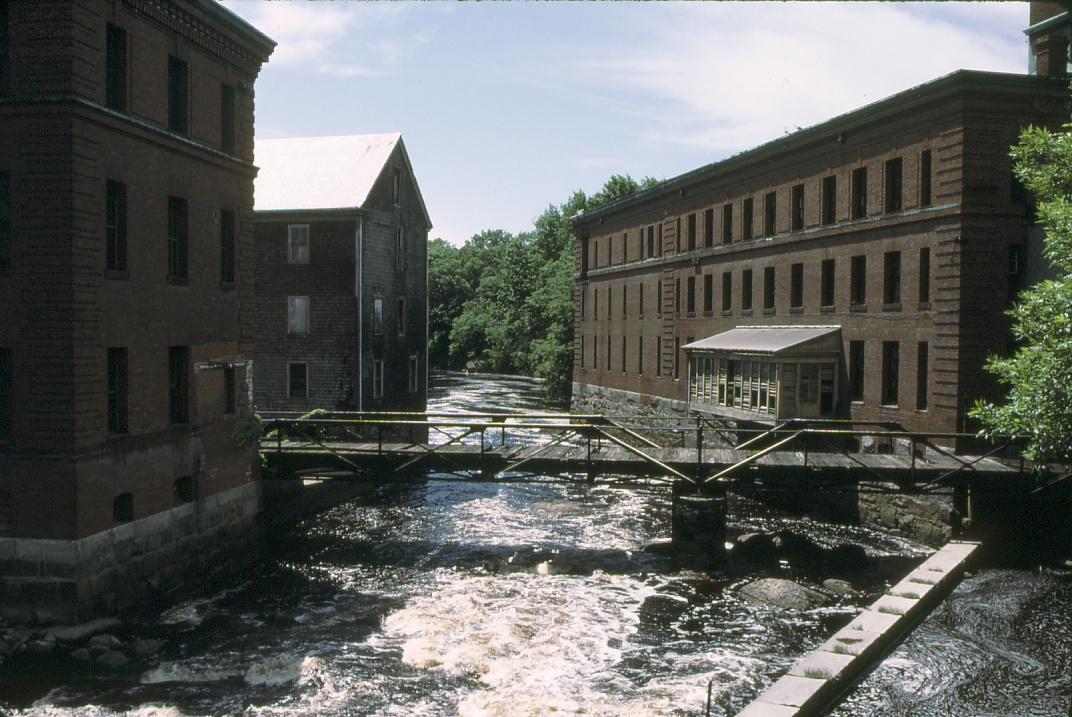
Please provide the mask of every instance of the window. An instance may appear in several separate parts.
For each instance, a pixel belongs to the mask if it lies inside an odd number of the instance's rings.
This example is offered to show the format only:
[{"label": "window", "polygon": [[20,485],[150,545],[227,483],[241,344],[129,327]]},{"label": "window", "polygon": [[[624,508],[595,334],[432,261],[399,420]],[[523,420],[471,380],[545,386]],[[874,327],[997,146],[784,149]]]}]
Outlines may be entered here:
[{"label": "window", "polygon": [[637,371],[639,375],[643,375],[644,369],[644,341],[643,336],[638,336],[637,359]]},{"label": "window", "polygon": [[655,359],[656,378],[662,378],[662,355],[663,339],[661,336],[656,338],[656,355]]},{"label": "window", "polygon": [[849,386],[850,400],[857,402],[863,401],[864,395],[864,376],[865,346],[864,341],[857,341],[849,341],[849,364],[848,368],[849,376]]},{"label": "window", "polygon": [[916,409],[922,411],[928,409],[928,372],[929,346],[927,342],[919,342],[917,346],[917,369],[916,373],[917,381]]},{"label": "window", "polygon": [[677,381],[680,377],[680,338],[675,336],[674,341],[673,368],[673,378]]},{"label": "window", "polygon": [[188,133],[188,116],[189,92],[188,87],[189,79],[187,63],[173,56],[169,56],[168,61],[168,129],[174,132],[185,135]]},{"label": "window", "polygon": [[882,389],[881,404],[894,407],[898,404],[899,356],[899,343],[895,341],[884,341],[882,359]]},{"label": "window", "polygon": [[902,159],[899,157],[885,161],[885,173],[885,211],[888,213],[900,211],[902,207]]},{"label": "window", "polygon": [[607,298],[607,317],[608,319],[612,318],[612,287],[608,286],[606,294]]},{"label": "window", "polygon": [[397,168],[393,170],[392,179],[392,202],[396,205],[400,205],[401,183],[401,171]]},{"label": "window", "polygon": [[235,215],[233,211],[227,210],[220,210],[220,281],[225,284],[231,284],[235,283],[236,269],[235,240]]},{"label": "window", "polygon": [[681,282],[680,278],[675,278],[674,293],[674,312],[679,315],[681,312]]},{"label": "window", "polygon": [[764,285],[763,289],[764,293],[764,310],[769,311],[774,311],[775,307],[775,266],[764,267]]},{"label": "window", "polygon": [[805,224],[804,184],[797,184],[792,189],[792,231],[803,231]]},{"label": "window", "polygon": [[713,284],[713,274],[705,274],[703,278],[703,309],[705,314],[711,314],[713,311],[713,301],[714,297]]},{"label": "window", "polygon": [[751,311],[753,304],[753,273],[751,269],[746,269],[742,271],[741,293],[741,309],[744,311]]},{"label": "window", "polygon": [[405,335],[406,331],[407,317],[406,299],[403,297],[397,298],[397,335],[401,337]]},{"label": "window", "polygon": [[753,213],[754,203],[753,198],[748,198],[743,201],[742,234],[742,238],[746,240],[753,238]]},{"label": "window", "polygon": [[852,219],[861,219],[867,216],[867,167],[860,167],[852,171]]},{"label": "window", "polygon": [[822,225],[828,225],[835,223],[836,219],[836,195],[837,187],[836,176],[832,175],[824,178],[822,182],[821,198],[822,204]]},{"label": "window", "polygon": [[372,322],[373,334],[378,336],[383,334],[383,302],[382,298],[374,298],[372,310],[373,311]]},{"label": "window", "polygon": [[176,506],[189,503],[195,500],[196,494],[194,482],[192,476],[182,476],[174,480],[173,487],[173,501]]},{"label": "window", "polygon": [[899,251],[886,252],[884,256],[884,278],[883,299],[884,305],[889,306],[899,305],[901,297],[900,287],[901,279],[901,265],[900,258],[901,256]]},{"label": "window", "polygon": [[12,352],[10,348],[0,347],[0,443],[9,443],[13,438],[14,396],[14,369],[12,359]]},{"label": "window", "polygon": [[656,251],[656,255],[661,256],[663,255],[663,224],[660,222],[657,226]]},{"label": "window", "polygon": [[106,270],[120,272],[127,270],[127,225],[126,188],[124,184],[109,180],[106,184],[106,210],[105,214],[106,224]]},{"label": "window", "polygon": [[725,312],[731,311],[732,307],[732,272],[722,272],[722,311]]},{"label": "window", "polygon": [[623,284],[621,287],[621,295],[622,317],[625,318],[627,317],[627,284]]},{"label": "window", "polygon": [[694,316],[696,308],[696,284],[694,275],[687,278],[687,313]]},{"label": "window", "polygon": [[606,364],[606,370],[609,371],[611,370],[611,336],[608,334],[606,338],[606,354],[605,358]]},{"label": "window", "polygon": [[919,264],[918,299],[921,304],[925,304],[930,302],[930,249],[925,247],[919,250]]},{"label": "window", "polygon": [[293,264],[308,264],[310,259],[310,229],[309,225],[288,225],[288,263]]},{"label": "window", "polygon": [[764,202],[764,237],[772,237],[776,232],[777,197],[776,192],[770,192],[765,195]]},{"label": "window", "polygon": [[106,57],[105,100],[107,107],[119,112],[125,112],[127,105],[127,33],[121,28],[108,24],[106,30]]},{"label": "window", "polygon": [[113,523],[116,525],[133,522],[134,518],[133,497],[131,493],[127,492],[115,497],[113,501]]},{"label": "window", "polygon": [[176,197],[168,197],[168,233],[167,237],[168,249],[168,283],[186,283],[188,279],[188,206],[186,200]]},{"label": "window", "polygon": [[223,381],[224,385],[223,392],[223,413],[226,415],[234,415],[237,411],[236,372],[234,366],[228,366],[223,369]]},{"label": "window", "polygon": [[418,391],[419,387],[419,360],[417,354],[410,354],[409,359],[408,386],[409,393],[414,393]]},{"label": "window", "polygon": [[294,336],[308,336],[310,329],[310,304],[308,296],[287,296],[288,308],[288,334]]},{"label": "window", "polygon": [[221,84],[220,145],[221,151],[227,154],[234,154],[236,145],[236,98],[234,86],[224,83]]},{"label": "window", "polygon": [[710,247],[713,245],[714,233],[714,210],[711,208],[707,208],[704,213],[704,234],[703,243],[704,247]]},{"label": "window", "polygon": [[821,307],[828,308],[833,308],[835,303],[835,259],[827,259],[822,261],[821,266]]},{"label": "window", "polygon": [[654,226],[647,226],[647,257],[651,258],[651,257],[655,256],[656,249],[655,244],[655,235]]},{"label": "window", "polygon": [[931,150],[928,149],[921,152],[920,159],[919,200],[920,207],[930,206],[932,202],[932,159]]},{"label": "window", "polygon": [[288,373],[287,396],[291,399],[304,399],[308,397],[308,364],[304,362],[290,362],[288,365]]},{"label": "window", "polygon": [[723,205],[722,218],[722,243],[727,244],[731,243],[733,239],[733,207],[732,203],[727,203]]},{"label": "window", "polygon": [[396,270],[403,271],[406,269],[406,251],[404,229],[401,227],[397,227],[395,233],[395,248]]},{"label": "window", "polygon": [[638,296],[638,306],[639,318],[643,318],[645,309],[645,298],[644,283],[637,284]]},{"label": "window", "polygon": [[802,309],[804,300],[804,290],[803,286],[804,278],[804,267],[803,263],[795,263],[791,265],[790,309]]},{"label": "window", "polygon": [[626,374],[627,346],[627,338],[624,334],[621,338],[621,372]]},{"label": "window", "polygon": [[189,346],[171,346],[168,351],[168,383],[169,423],[174,424],[180,424],[188,422],[188,388]]},{"label": "window", "polygon": [[851,261],[850,280],[850,304],[854,306],[862,307],[866,305],[866,256],[860,255],[852,257]]},{"label": "window", "polygon": [[687,217],[687,248],[690,252],[696,249],[697,230],[697,217],[695,213],[690,213]]},{"label": "window", "polygon": [[128,398],[127,375],[127,348],[107,348],[107,413],[108,433],[113,434],[121,434],[128,432]]},{"label": "window", "polygon": [[10,175],[6,172],[0,172],[0,269],[10,267],[12,263],[11,254],[10,193]]}]

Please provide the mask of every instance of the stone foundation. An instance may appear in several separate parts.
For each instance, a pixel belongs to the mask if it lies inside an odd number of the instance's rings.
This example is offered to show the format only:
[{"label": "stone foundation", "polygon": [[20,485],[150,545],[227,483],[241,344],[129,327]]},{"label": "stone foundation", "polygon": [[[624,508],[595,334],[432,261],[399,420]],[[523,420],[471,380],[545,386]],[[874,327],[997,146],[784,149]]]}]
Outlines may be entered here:
[{"label": "stone foundation", "polygon": [[202,590],[216,578],[231,575],[253,563],[258,543],[258,518],[261,502],[261,488],[258,482],[250,483],[77,540],[0,538],[0,618],[13,622],[74,623],[94,616],[159,605]]}]

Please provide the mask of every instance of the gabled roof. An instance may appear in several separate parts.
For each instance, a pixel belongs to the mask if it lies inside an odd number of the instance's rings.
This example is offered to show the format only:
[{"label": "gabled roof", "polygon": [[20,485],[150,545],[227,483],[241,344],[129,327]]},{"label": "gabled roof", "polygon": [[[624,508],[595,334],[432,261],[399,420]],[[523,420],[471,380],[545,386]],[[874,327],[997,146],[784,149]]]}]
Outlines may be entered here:
[{"label": "gabled roof", "polygon": [[[255,140],[255,164],[260,168],[255,181],[254,211],[297,211],[362,209],[395,148],[399,146],[410,175],[416,181],[400,133]],[[418,187],[417,194],[426,222],[432,226]]]},{"label": "gabled roof", "polygon": [[686,350],[695,350],[766,354],[775,355],[791,349],[799,348],[812,341],[841,332],[839,326],[756,326],[738,327],[682,346]]}]

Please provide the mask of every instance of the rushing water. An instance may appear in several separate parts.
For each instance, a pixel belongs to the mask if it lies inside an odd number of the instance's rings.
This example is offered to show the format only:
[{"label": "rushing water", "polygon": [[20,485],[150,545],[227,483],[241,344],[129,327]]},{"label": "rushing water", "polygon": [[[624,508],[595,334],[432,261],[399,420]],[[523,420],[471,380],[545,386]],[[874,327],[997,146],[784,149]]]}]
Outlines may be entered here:
[{"label": "rushing water", "polygon": [[[13,714],[169,717],[173,715],[461,715],[472,717],[543,715],[701,715],[710,683],[713,715],[732,715],[809,649],[845,622],[869,596],[806,612],[782,612],[750,606],[736,598],[734,588],[751,577],[745,573],[703,574],[640,550],[644,544],[669,532],[669,497],[665,489],[619,489],[551,483],[505,484],[432,481],[382,487],[366,498],[343,504],[276,537],[259,576],[212,596],[173,606],[150,624],[132,625],[123,638],[154,637],[164,641],[159,654],[117,670],[61,661],[0,666],[9,676],[0,682],[0,702]],[[1062,715],[1061,700],[1069,701],[1071,581],[1059,575],[990,571],[973,578],[868,680],[838,715]],[[730,533],[790,527],[826,544],[848,541],[862,544],[880,567],[852,578],[858,588],[874,593],[906,571],[919,546],[875,532],[796,519],[748,503],[731,520]],[[443,377],[430,402],[438,410],[544,409],[537,386],[527,379]]]}]

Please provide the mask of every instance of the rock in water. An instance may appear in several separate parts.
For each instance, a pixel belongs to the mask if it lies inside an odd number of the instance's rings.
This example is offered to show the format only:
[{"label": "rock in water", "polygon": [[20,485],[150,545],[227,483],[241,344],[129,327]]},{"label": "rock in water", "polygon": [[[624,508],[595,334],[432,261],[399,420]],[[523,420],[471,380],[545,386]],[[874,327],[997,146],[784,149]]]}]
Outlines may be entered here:
[{"label": "rock in water", "polygon": [[797,569],[816,570],[820,568],[824,559],[824,551],[816,542],[807,537],[788,530],[782,530],[775,535],[774,542],[780,552],[781,556]]},{"label": "rock in water", "polygon": [[762,533],[748,533],[740,535],[733,548],[733,554],[751,563],[762,566],[768,566],[778,564],[778,550],[773,539],[769,535]]},{"label": "rock in water", "polygon": [[749,583],[741,588],[739,593],[742,598],[751,603],[785,609],[798,610],[805,610],[822,605],[828,601],[822,593],[789,580],[778,578],[764,578]]},{"label": "rock in water", "polygon": [[852,585],[848,582],[843,580],[831,578],[831,579],[824,580],[822,584],[823,588],[832,593],[839,595],[852,595],[856,592]]},{"label": "rock in water", "polygon": [[827,563],[832,567],[846,569],[861,569],[867,567],[869,563],[868,557],[863,547],[852,543],[841,543],[827,552]]},{"label": "rock in water", "polygon": [[57,640],[67,642],[81,642],[96,634],[106,632],[120,626],[120,620],[113,618],[101,618],[73,626],[62,626],[50,628],[46,634]]},{"label": "rock in water", "polygon": [[123,653],[116,650],[109,650],[98,657],[97,662],[108,667],[115,668],[119,668],[127,665],[129,661],[127,657]]}]

